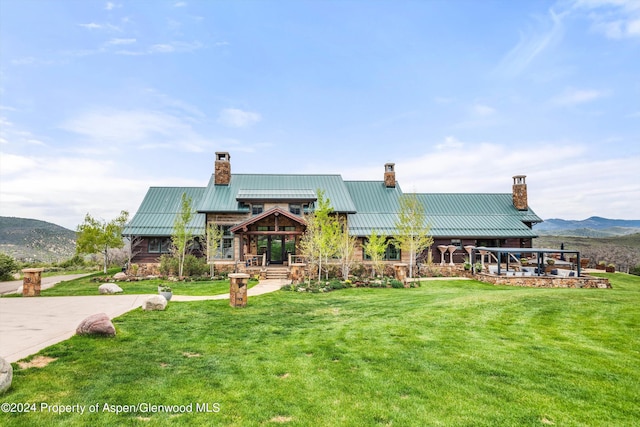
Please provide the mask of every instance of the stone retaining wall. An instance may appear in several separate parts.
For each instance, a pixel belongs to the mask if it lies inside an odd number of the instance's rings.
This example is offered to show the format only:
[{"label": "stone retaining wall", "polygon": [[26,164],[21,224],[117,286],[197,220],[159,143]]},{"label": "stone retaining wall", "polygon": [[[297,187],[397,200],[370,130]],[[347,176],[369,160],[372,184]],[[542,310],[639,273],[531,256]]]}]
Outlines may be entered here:
[{"label": "stone retaining wall", "polygon": [[522,276],[500,276],[483,273],[474,275],[474,279],[487,283],[499,285],[545,288],[612,288],[609,279],[589,276],[575,277],[568,277]]}]

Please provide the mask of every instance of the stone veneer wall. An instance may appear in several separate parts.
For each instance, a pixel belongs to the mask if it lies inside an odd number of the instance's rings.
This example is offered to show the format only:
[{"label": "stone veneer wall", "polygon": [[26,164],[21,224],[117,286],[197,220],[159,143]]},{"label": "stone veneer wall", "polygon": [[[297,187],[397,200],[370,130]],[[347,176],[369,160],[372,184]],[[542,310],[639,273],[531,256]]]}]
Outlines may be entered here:
[{"label": "stone veneer wall", "polygon": [[496,285],[501,285],[527,287],[550,288],[612,288],[609,279],[589,276],[575,277],[564,277],[526,276],[522,277],[518,276],[499,276],[482,273],[474,276],[476,280]]}]

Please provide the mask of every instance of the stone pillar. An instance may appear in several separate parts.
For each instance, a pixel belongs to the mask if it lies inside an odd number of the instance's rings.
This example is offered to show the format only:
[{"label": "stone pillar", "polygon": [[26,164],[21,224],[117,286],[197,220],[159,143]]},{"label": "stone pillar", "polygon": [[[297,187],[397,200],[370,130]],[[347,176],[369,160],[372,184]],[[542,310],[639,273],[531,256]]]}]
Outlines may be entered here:
[{"label": "stone pillar", "polygon": [[245,307],[247,302],[247,286],[249,277],[249,274],[243,273],[229,273],[230,285],[230,307]]},{"label": "stone pillar", "polygon": [[407,277],[408,265],[404,263],[396,263],[398,264],[394,264],[395,276],[396,279],[404,284],[406,281]]},{"label": "stone pillar", "polygon": [[290,266],[292,283],[295,284],[299,284],[303,283],[305,274],[304,272],[306,265],[307,264],[301,263],[292,263]]},{"label": "stone pillar", "polygon": [[44,270],[44,268],[29,268],[21,270],[24,274],[23,283],[23,296],[25,297],[40,296],[41,288],[41,274]]}]

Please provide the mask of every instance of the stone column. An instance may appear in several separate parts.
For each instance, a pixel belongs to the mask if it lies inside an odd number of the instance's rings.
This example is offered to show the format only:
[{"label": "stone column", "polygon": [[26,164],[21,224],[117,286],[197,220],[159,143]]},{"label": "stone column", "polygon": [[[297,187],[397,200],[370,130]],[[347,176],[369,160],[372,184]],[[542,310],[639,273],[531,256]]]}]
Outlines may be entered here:
[{"label": "stone column", "polygon": [[406,283],[408,267],[408,265],[404,263],[396,263],[398,264],[394,264],[395,278],[399,281],[403,283],[403,284]]},{"label": "stone column", "polygon": [[292,283],[295,284],[301,284],[304,280],[304,271],[306,264],[302,263],[292,263],[290,266]]},{"label": "stone column", "polygon": [[249,274],[243,273],[229,273],[230,285],[230,307],[246,307],[247,301],[247,286],[249,277]]},{"label": "stone column", "polygon": [[40,296],[41,288],[41,274],[44,270],[44,268],[29,268],[21,270],[24,274],[23,283],[23,296],[25,297]]}]

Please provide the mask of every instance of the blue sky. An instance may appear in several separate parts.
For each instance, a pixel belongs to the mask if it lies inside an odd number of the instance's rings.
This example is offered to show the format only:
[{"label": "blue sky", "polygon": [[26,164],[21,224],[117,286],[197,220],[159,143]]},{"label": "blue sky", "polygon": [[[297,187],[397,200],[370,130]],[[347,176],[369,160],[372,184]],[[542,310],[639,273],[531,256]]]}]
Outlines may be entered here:
[{"label": "blue sky", "polygon": [[0,215],[43,219],[74,229],[88,213],[110,221],[123,208],[134,214],[149,186],[205,186],[213,169],[214,151],[229,151],[234,173],[340,173],[346,179],[382,180],[384,163],[396,162],[397,178],[405,192],[511,192],[512,175],[527,174],[530,206],[543,218],[582,219],[593,215],[640,220],[640,0],[512,1],[130,1],[54,1],[2,0],[0,7]]}]

